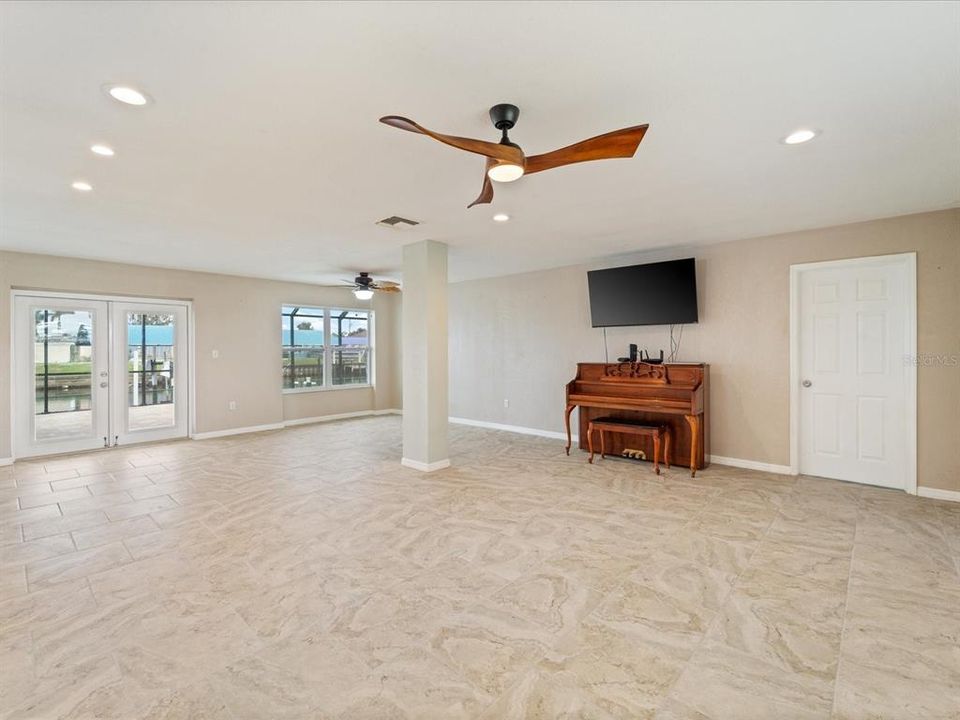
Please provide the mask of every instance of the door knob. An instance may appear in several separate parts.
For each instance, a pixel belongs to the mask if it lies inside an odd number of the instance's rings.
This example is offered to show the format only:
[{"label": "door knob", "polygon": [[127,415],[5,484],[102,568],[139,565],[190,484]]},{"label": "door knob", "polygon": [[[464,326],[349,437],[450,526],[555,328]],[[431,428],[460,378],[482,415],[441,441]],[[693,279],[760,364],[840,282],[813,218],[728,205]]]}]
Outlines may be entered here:
[{"label": "door knob", "polygon": [[808,388],[812,386],[812,382],[809,380],[803,380],[802,382],[802,386],[806,388]]},{"label": "door knob", "polygon": [[108,386],[108,382],[104,382],[106,381],[100,383],[100,387],[103,388],[109,387]]}]

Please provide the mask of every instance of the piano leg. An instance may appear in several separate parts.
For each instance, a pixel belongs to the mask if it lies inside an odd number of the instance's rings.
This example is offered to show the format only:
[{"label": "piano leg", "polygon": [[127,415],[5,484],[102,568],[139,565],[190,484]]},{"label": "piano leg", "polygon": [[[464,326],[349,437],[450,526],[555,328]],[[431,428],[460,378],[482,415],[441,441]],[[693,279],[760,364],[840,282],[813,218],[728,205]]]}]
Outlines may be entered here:
[{"label": "piano leg", "polygon": [[569,457],[572,441],[570,423],[570,416],[573,410],[577,406],[573,405],[567,405],[565,412],[565,423],[567,439],[567,442],[565,450]]},{"label": "piano leg", "polygon": [[660,458],[661,434],[658,430],[653,436],[654,454],[654,468],[655,474],[660,475],[660,465],[659,467]]},{"label": "piano leg", "polygon": [[699,415],[684,415],[691,429],[691,442],[690,461],[691,477],[695,477],[697,466],[697,460],[699,441],[699,433],[700,419]]}]

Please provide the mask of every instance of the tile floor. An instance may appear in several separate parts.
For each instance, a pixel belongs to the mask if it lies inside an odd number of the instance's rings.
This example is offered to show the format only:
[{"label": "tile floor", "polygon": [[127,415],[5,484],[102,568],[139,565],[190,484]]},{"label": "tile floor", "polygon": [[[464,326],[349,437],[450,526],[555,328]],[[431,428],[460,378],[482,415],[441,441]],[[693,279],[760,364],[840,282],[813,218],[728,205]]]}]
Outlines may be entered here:
[{"label": "tile floor", "polygon": [[856,718],[911,720],[960,717],[960,505],[812,478],[794,478],[714,466],[693,480],[678,469],[656,478],[646,466],[609,459],[591,467],[580,452],[567,459],[558,441],[452,426],[453,469],[425,475],[399,467],[400,418],[382,417],[222,439],[143,446],[0,468],[0,654],[0,715],[4,718],[250,718],[656,718],[660,720]]}]

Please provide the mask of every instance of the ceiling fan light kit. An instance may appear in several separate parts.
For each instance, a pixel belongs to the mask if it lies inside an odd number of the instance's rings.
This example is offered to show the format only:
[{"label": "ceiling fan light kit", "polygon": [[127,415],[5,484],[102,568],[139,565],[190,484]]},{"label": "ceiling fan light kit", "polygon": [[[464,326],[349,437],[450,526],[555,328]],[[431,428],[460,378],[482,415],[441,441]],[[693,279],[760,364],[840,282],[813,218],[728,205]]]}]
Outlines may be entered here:
[{"label": "ceiling fan light kit", "polygon": [[344,280],[343,282],[353,286],[352,292],[357,300],[369,300],[373,298],[375,291],[386,292],[400,292],[401,289],[398,283],[390,281],[385,281],[375,282],[368,272],[361,272],[351,281]]},{"label": "ceiling fan light kit", "polygon": [[487,175],[491,180],[499,182],[512,182],[523,176],[525,170],[522,166],[506,162],[502,162],[496,164],[487,171]]},{"label": "ceiling fan light kit", "polygon": [[480,195],[466,207],[491,203],[494,194],[491,181],[502,182],[513,182],[526,175],[565,165],[593,160],[633,157],[648,128],[646,124],[626,128],[608,133],[547,153],[528,157],[523,152],[521,147],[509,139],[508,131],[513,128],[519,119],[520,111],[516,105],[503,103],[491,107],[489,113],[494,127],[502,132],[501,141],[497,143],[436,133],[404,117],[389,115],[380,118],[380,122],[405,131],[426,135],[444,144],[486,157],[484,178]]}]

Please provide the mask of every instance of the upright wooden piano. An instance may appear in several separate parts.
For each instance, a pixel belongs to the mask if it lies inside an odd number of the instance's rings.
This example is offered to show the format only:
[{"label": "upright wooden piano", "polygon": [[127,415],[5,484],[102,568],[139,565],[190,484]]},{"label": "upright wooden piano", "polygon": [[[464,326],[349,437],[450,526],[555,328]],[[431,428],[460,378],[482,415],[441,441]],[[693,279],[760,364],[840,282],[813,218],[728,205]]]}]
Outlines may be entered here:
[{"label": "upright wooden piano", "polygon": [[[709,365],[700,363],[652,364],[640,362],[619,363],[579,363],[576,377],[566,385],[565,425],[567,436],[566,453],[571,449],[570,416],[574,408],[579,408],[579,443],[582,450],[587,449],[587,427],[590,420],[601,417],[613,417],[634,423],[667,425],[671,430],[673,443],[673,464],[691,467],[691,475],[704,466],[709,453],[709,440],[707,412]],[[619,454],[626,448],[625,439],[614,435],[609,440],[610,454]],[[644,451],[647,457],[653,457],[652,448],[632,447]],[[635,446],[639,440],[630,438],[630,446]],[[641,439],[639,443],[649,443],[649,439]]]}]

